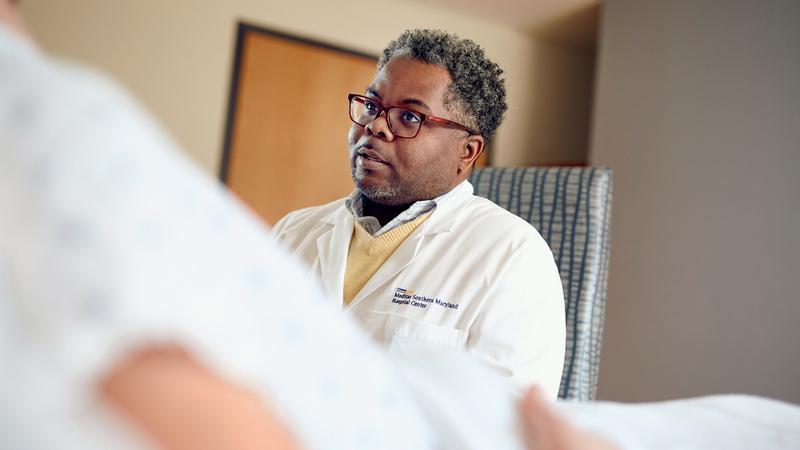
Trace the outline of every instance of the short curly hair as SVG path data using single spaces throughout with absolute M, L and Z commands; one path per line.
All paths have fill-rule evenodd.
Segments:
M 493 139 L 507 109 L 505 81 L 501 76 L 503 71 L 498 65 L 487 58 L 483 49 L 472 40 L 464 39 L 441 30 L 418 29 L 406 31 L 384 49 L 377 65 L 378 72 L 393 58 L 404 57 L 443 67 L 449 72 L 452 81 L 445 102 L 445 106 L 455 106 L 454 110 L 463 124 L 480 133 L 489 142 Z

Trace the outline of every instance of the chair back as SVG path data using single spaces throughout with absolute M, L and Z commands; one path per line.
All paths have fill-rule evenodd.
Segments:
M 489 167 L 474 170 L 470 177 L 476 195 L 484 197 L 531 223 L 549 244 L 559 270 L 564 290 L 567 334 L 565 361 L 559 393 L 559 398 L 585 401 L 595 399 L 602 337 L 609 261 L 609 250 L 611 225 L 612 171 L 607 168 L 538 167 L 512 168 Z

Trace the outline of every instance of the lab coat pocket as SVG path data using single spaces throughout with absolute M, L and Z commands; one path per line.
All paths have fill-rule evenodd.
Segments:
M 462 336 L 464 332 L 460 330 L 421 322 L 398 314 L 387 312 L 373 311 L 372 315 L 373 323 L 373 328 L 376 332 L 378 338 L 384 342 L 389 348 L 395 350 L 409 347 L 430 346 L 437 346 L 453 348 L 459 347 L 463 341 Z

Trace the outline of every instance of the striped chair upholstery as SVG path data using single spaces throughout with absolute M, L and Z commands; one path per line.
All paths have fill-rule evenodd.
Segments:
M 565 295 L 567 335 L 565 363 L 559 393 L 559 398 L 575 400 L 591 400 L 595 399 L 602 337 L 609 256 L 611 199 L 612 195 L 612 171 L 607 168 L 489 168 L 475 169 L 470 178 L 477 195 L 487 198 L 532 224 L 550 245 L 560 273 Z

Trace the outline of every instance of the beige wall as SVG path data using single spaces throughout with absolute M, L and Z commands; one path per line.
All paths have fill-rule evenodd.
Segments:
M 43 0 L 22 2 L 24 13 L 37 37 L 48 50 L 102 67 L 122 81 L 150 108 L 197 161 L 210 172 L 216 173 L 220 160 L 236 22 L 240 19 L 279 30 L 375 54 L 406 28 L 423 27 L 443 28 L 479 42 L 506 71 L 510 100 L 510 111 L 497 139 L 494 162 L 500 166 L 558 160 L 549 147 L 531 145 L 532 129 L 543 138 L 560 132 L 567 136 L 586 135 L 588 131 L 578 123 L 564 133 L 564 126 L 531 128 L 537 117 L 550 117 L 541 103 L 535 103 L 536 94 L 543 96 L 541 74 L 534 66 L 552 60 L 556 68 L 547 72 L 551 85 L 564 86 L 564 82 L 552 84 L 554 71 L 573 64 L 575 54 L 567 46 L 563 55 L 558 52 L 558 46 L 548 45 L 544 51 L 530 36 L 501 25 L 419 4 L 386 0 L 364 1 L 299 0 L 294 2 L 258 0 L 201 1 L 179 0 L 162 1 L 148 0 Z M 578 97 L 572 94 L 576 90 L 564 89 L 560 103 L 588 103 L 589 96 Z M 564 162 L 573 159 L 573 154 L 587 151 L 574 148 L 566 152 Z
M 527 143 L 527 152 L 514 156 L 516 165 L 548 165 L 584 163 L 588 161 L 588 153 L 595 67 L 595 47 L 574 46 L 557 43 L 544 39 L 534 39 L 534 57 L 530 84 L 531 88 L 524 112 L 528 122 L 524 129 L 523 141 Z
M 599 397 L 607 399 L 640 401 L 722 392 L 748 392 L 800 402 L 800 287 L 800 34 L 800 1 L 663 2 L 632 0 L 608 0 L 604 6 L 592 142 L 592 162 L 615 168 L 614 229 L 605 339 L 600 372 Z

